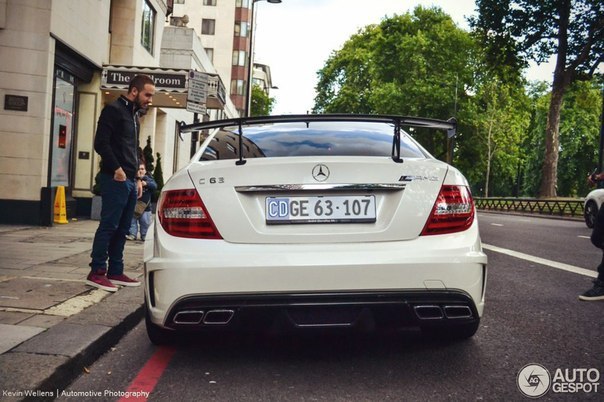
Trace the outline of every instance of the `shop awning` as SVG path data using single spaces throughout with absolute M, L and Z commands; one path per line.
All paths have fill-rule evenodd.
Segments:
M 189 88 L 189 70 L 152 67 L 120 66 L 107 65 L 103 67 L 101 83 L 101 87 L 109 101 L 127 93 L 129 82 L 136 74 L 144 74 L 149 76 L 155 81 L 156 91 L 152 105 L 156 107 L 181 108 L 186 108 L 187 99 Z M 201 73 L 207 75 L 208 81 L 208 94 L 206 108 L 211 109 L 223 109 L 226 103 L 226 88 L 217 74 Z

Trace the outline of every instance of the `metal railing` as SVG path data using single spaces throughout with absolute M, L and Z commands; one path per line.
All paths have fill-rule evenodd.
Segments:
M 474 197 L 476 208 L 480 210 L 525 213 L 556 216 L 577 217 L 583 217 L 584 209 L 584 201 L 580 199 L 549 199 L 509 198 L 484 198 Z

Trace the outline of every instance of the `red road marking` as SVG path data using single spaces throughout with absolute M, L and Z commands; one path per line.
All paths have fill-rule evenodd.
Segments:
M 145 364 L 134 379 L 130 384 L 126 391 L 129 392 L 140 392 L 151 393 L 159 380 L 176 351 L 175 347 L 159 347 L 157 350 Z M 142 396 L 140 397 L 120 398 L 118 402 L 145 401 L 148 399 Z

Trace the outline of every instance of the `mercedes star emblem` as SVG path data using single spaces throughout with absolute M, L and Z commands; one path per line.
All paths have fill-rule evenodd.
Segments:
M 313 177 L 316 181 L 321 182 L 327 180 L 330 174 L 329 168 L 325 165 L 323 164 L 319 164 L 315 166 L 314 165 L 312 172 Z

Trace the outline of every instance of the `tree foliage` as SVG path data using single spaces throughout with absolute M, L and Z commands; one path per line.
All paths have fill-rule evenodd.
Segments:
M 491 66 L 505 65 L 517 71 L 526 66 L 529 61 L 543 62 L 553 55 L 557 57 L 545 131 L 545 145 L 541 176 L 540 195 L 544 197 L 556 195 L 557 174 L 559 151 L 560 112 L 565 92 L 572 83 L 579 79 L 591 79 L 598 66 L 604 59 L 604 3 L 600 0 L 477 0 L 478 17 L 469 21 L 484 44 Z
M 598 159 L 600 120 L 602 100 L 602 81 L 594 79 L 589 81 L 577 81 L 569 89 L 561 108 L 560 141 L 560 154 L 558 168 L 557 193 L 562 196 L 584 196 L 590 189 L 585 177 L 598 166 Z M 551 96 L 544 83 L 538 83 L 531 88 L 532 108 L 531 126 L 529 130 L 524 148 L 528 151 L 523 176 L 522 193 L 530 196 L 538 193 L 541 173 L 540 167 L 543 159 L 544 135 L 547 122 L 547 112 Z
M 500 196 L 537 196 L 542 180 L 542 170 L 552 92 L 545 83 L 527 83 L 522 76 L 522 68 L 527 64 L 512 34 L 500 37 L 488 46 L 482 39 L 479 31 L 468 33 L 456 27 L 448 16 L 439 9 L 418 7 L 411 13 L 383 19 L 379 24 L 367 26 L 351 36 L 341 49 L 334 51 L 318 74 L 314 113 L 365 113 L 411 115 L 444 119 L 455 115 L 459 122 L 453 162 L 467 177 L 475 195 Z M 572 84 L 567 100 L 561 104 L 560 153 L 558 191 L 559 195 L 581 195 L 586 193 L 585 173 L 594 169 L 597 151 L 599 109 L 602 101 L 597 79 Z M 443 136 L 417 130 L 412 133 L 436 158 L 444 159 L 448 148 Z
M 481 158 L 472 160 L 476 168 L 482 168 L 477 194 L 487 197 L 493 195 L 491 178 L 495 179 L 496 184 L 494 194 L 500 196 L 512 193 L 513 180 L 523 156 L 521 145 L 530 121 L 530 115 L 528 111 L 528 100 L 521 87 L 500 81 L 496 76 L 480 84 L 477 89 L 477 93 L 468 101 L 466 117 L 469 125 L 476 134 L 471 138 Z M 500 178 L 505 178 L 503 183 Z
M 252 87 L 251 112 L 251 116 L 265 116 L 270 115 L 274 106 L 275 99 L 271 97 L 258 85 L 254 84 Z
M 429 8 L 417 7 L 414 12 L 383 19 L 380 24 L 367 26 L 349 39 L 340 50 L 333 52 L 318 74 L 314 113 L 364 113 L 410 115 L 446 119 L 455 115 L 458 104 L 465 97 L 464 88 L 472 86 L 472 71 L 469 67 L 474 50 L 473 42 L 469 34 L 456 26 L 450 17 L 439 8 Z M 448 149 L 443 138 L 420 130 L 415 133 L 425 147 L 439 157 L 444 155 Z
M 156 201 L 158 199 L 162 189 L 164 185 L 163 172 L 161 161 L 161 157 L 160 153 L 156 153 L 157 159 L 157 164 L 155 169 L 153 173 L 153 178 L 157 185 L 157 189 L 153 195 L 153 200 Z
M 145 167 L 148 174 L 152 174 L 155 168 L 153 163 L 155 160 L 153 154 L 153 150 L 151 144 L 151 136 L 148 136 L 148 137 L 146 141 L 146 145 L 143 149 L 142 151 L 145 164 Z M 139 155 L 139 159 L 141 159 L 140 157 Z

